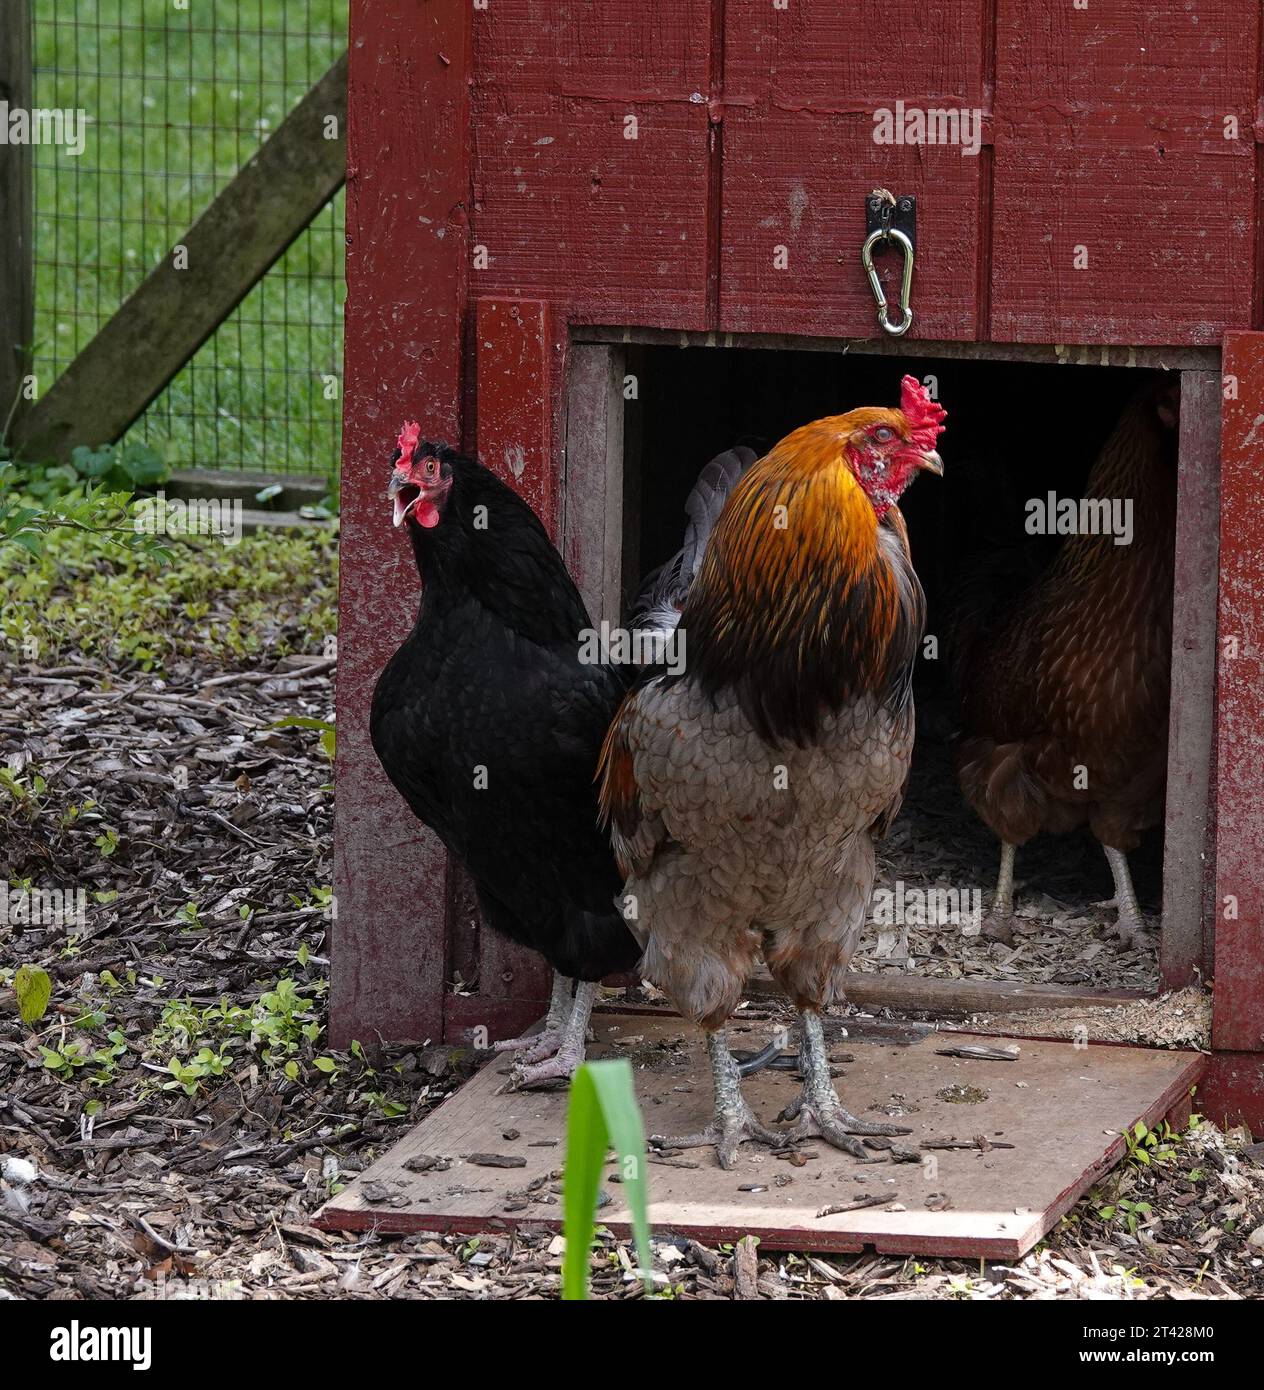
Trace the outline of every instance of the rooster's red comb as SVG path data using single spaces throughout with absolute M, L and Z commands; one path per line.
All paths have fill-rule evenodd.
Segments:
M 413 458 L 413 453 L 420 438 L 420 425 L 416 422 L 406 422 L 402 427 L 397 440 L 397 446 L 401 454 L 400 464 L 411 465 Z
M 931 398 L 925 387 L 912 376 L 905 375 L 901 383 L 901 410 L 911 427 L 911 441 L 926 449 L 934 449 L 938 435 L 945 427 L 942 422 L 946 417 L 947 411 Z

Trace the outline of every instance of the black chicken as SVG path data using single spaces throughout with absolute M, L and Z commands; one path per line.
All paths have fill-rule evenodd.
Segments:
M 475 884 L 484 922 L 510 939 L 540 951 L 556 972 L 548 1016 L 541 1033 L 498 1043 L 497 1050 L 522 1050 L 513 1078 L 518 1085 L 571 1076 L 581 1061 L 597 980 L 635 966 L 641 951 L 614 905 L 623 885 L 607 837 L 599 827 L 594 775 L 605 732 L 635 670 L 582 660 L 581 633 L 592 628 L 583 601 L 531 506 L 486 469 L 443 444 L 421 440 L 419 426 L 407 424 L 399 436 L 388 493 L 396 527 L 406 525 L 422 582 L 422 603 L 413 631 L 385 667 L 374 690 L 370 726 L 373 746 L 388 776 L 416 814 L 466 867 Z M 716 495 L 705 509 L 714 520 L 724 499 Z M 700 553 L 706 537 L 691 536 Z

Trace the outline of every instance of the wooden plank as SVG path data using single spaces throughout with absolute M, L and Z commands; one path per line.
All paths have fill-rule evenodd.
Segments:
M 815 6 L 777 9 L 763 0 L 731 0 L 725 5 L 723 230 L 720 270 L 720 330 L 879 337 L 874 301 L 858 257 L 865 233 L 864 200 L 875 186 L 918 197 L 918 240 L 912 296 L 914 326 L 904 344 L 915 338 L 970 339 L 979 332 L 977 281 L 982 185 L 981 146 L 876 143 L 875 112 L 898 109 L 966 108 L 986 124 L 984 27 L 988 7 L 980 0 L 940 0 L 919 9 L 916 24 L 902 8 L 874 3 L 857 7 Z M 881 256 L 878 267 L 888 283 L 898 275 L 899 257 Z M 874 63 L 875 53 L 899 53 L 896 64 Z
M 499 0 L 474 13 L 473 137 L 475 145 L 473 283 L 480 294 L 545 297 L 565 306 L 568 318 L 705 327 L 707 269 L 706 214 L 709 130 L 706 102 L 711 0 L 650 0 L 630 6 L 619 0 L 586 0 L 561 7 L 546 0 Z
M 1172 990 L 1191 983 L 1203 969 L 1209 861 L 1210 763 L 1215 740 L 1215 689 L 1221 379 L 1218 372 L 1181 373 L 1176 558 L 1173 604 L 1173 642 L 1160 962 L 1164 986 Z
M 540 299 L 506 299 L 480 295 L 476 302 L 477 460 L 513 488 L 531 505 L 556 543 L 558 537 L 560 493 L 552 426 L 553 379 L 555 374 L 552 358 L 553 334 L 550 304 Z
M 1151 997 L 1143 992 L 967 978 L 947 979 L 894 974 L 873 974 L 854 971 L 848 975 L 846 993 L 848 1001 L 864 1008 L 907 1010 L 936 1014 L 1009 1013 L 1032 1010 L 1081 1009 L 1097 1005 L 1110 1008 Z M 780 990 L 763 971 L 748 980 L 746 988 L 751 996 L 781 996 Z
M 1214 344 L 1227 327 L 1251 324 L 1258 192 L 1255 185 L 1256 58 L 1260 9 L 1230 0 L 1208 0 L 1194 8 L 1100 0 L 1089 6 L 1031 6 L 1020 0 L 998 0 L 991 335 L 995 340 Z
M 350 111 L 347 216 L 346 397 L 343 450 L 335 830 L 335 921 L 331 974 L 331 1041 L 342 1048 L 354 1037 L 402 1041 L 441 1037 L 446 966 L 447 875 L 442 847 L 416 820 L 384 776 L 368 740 L 367 717 L 376 675 L 415 621 L 419 583 L 409 544 L 390 524 L 384 494 L 395 437 L 405 419 L 417 419 L 428 436 L 461 441 L 462 362 L 468 258 L 470 4 L 465 0 L 433 0 L 422 9 L 412 0 L 352 0 L 351 17 Z
M 724 1173 L 709 1150 L 686 1151 L 678 1161 L 650 1163 L 650 1220 L 660 1234 L 685 1234 L 713 1244 L 754 1233 L 767 1249 L 854 1251 L 870 1245 L 885 1253 L 1010 1258 L 1023 1255 L 1125 1151 L 1121 1133 L 1139 1120 L 1152 1124 L 1185 1098 L 1206 1062 L 1199 1054 L 1022 1040 L 1017 1062 L 986 1062 L 937 1056 L 936 1049 L 976 1038 L 933 1033 L 904 1047 L 851 1038 L 830 1047 L 852 1055 L 838 1088 L 856 1114 L 899 1112 L 914 1145 L 984 1136 L 1013 1149 L 922 1149 L 922 1163 L 864 1165 L 816 1140 L 805 1147 L 814 1157 L 797 1169 L 748 1144 L 737 1169 Z M 492 1063 L 320 1211 L 316 1223 L 327 1229 L 478 1231 L 516 1226 L 559 1228 L 561 1208 L 546 1182 L 523 1211 L 509 1211 L 510 1194 L 563 1167 L 566 1092 L 498 1093 L 506 1063 Z M 629 1057 L 648 1131 L 671 1133 L 701 1128 L 711 1103 L 709 1075 L 697 1033 L 676 1018 L 623 1017 L 595 1019 L 599 1054 Z M 742 1085 L 754 1112 L 769 1122 L 799 1091 L 793 1074 L 765 1071 Z M 603 1224 L 622 1237 L 629 1231 L 617 1184 L 610 1187 L 614 1204 L 602 1213 Z M 821 1217 L 819 1211 L 871 1193 L 884 1196 L 882 1205 Z M 520 1168 L 490 1168 L 465 1161 L 473 1153 L 505 1154 L 524 1160 Z M 453 1160 L 445 1171 L 410 1172 L 405 1164 L 425 1153 Z M 982 1095 L 972 1103 L 952 1100 L 962 1086 Z M 365 1183 L 379 1183 L 389 1199 L 364 1196 Z M 764 1040 L 754 1029 L 733 1041 L 746 1047 Z M 948 1198 L 948 1208 L 934 1211 L 936 1192 Z
M 30 371 L 30 355 L 34 332 L 33 203 L 32 157 L 29 144 L 0 144 L 0 438 L 4 437 L 11 414 L 24 407 L 20 393 L 23 378 Z M 7 0 L 0 24 L 0 99 L 11 109 L 30 109 L 32 102 L 31 0 Z
M 17 426 L 14 439 L 28 457 L 66 458 L 76 445 L 97 445 L 119 439 L 294 241 L 343 183 L 346 167 L 345 146 L 347 59 L 343 54 L 188 231 L 178 246 L 153 270 Z
M 571 347 L 566 396 L 566 446 L 563 500 L 563 555 L 593 621 L 617 623 L 621 615 L 622 544 L 624 517 L 623 447 L 625 351 L 617 346 L 584 344 Z
M 474 46 L 476 83 L 499 89 L 556 90 L 619 101 L 630 93 L 665 100 L 685 100 L 705 85 L 708 56 L 708 23 L 713 0 L 642 0 L 634 6 L 619 0 L 575 0 L 561 7 L 553 0 L 495 0 L 474 12 Z
M 1219 615 L 1218 634 L 1218 738 L 1216 812 L 1215 974 L 1213 1040 L 1218 1049 L 1247 1052 L 1264 1050 L 1264 801 L 1259 792 L 1264 760 L 1264 637 L 1264 598 L 1260 577 L 1264 572 L 1264 515 L 1258 505 L 1259 467 L 1264 444 L 1264 333 L 1232 332 L 1225 337 L 1221 480 Z
M 631 94 L 622 102 L 510 89 L 493 91 L 476 87 L 473 283 L 479 294 L 493 296 L 542 296 L 565 306 L 571 322 L 607 321 L 704 328 L 707 264 L 706 216 L 708 119 L 705 108 L 687 100 L 654 101 Z M 630 117 L 636 120 L 636 139 L 624 138 Z
M 521 494 L 533 508 L 557 541 L 560 498 L 553 424 L 555 334 L 550 306 L 545 300 L 479 298 L 474 306 L 477 420 L 477 460 Z M 521 1030 L 545 1011 L 551 991 L 551 971 L 541 956 L 478 925 L 476 934 L 477 988 L 471 995 L 450 996 L 445 1003 L 445 1038 L 458 1042 L 470 1026 L 486 1027 L 490 1036 L 502 1035 L 492 1029 Z M 455 954 L 469 950 L 469 944 L 454 939 L 464 919 L 450 921 L 450 950 Z
M 1206 1072 L 1199 1085 L 1194 1101 L 1194 1108 L 1225 1130 L 1244 1124 L 1256 1139 L 1264 1138 L 1264 1053 L 1216 1051 L 1209 1059 Z
M 965 343 L 942 340 L 918 340 L 918 356 L 959 360 L 1000 361 L 1176 370 L 1219 370 L 1220 349 L 1172 345 L 1158 347 L 1100 344 Z M 687 331 L 619 325 L 583 325 L 573 328 L 573 342 L 657 346 L 759 349 L 909 357 L 910 349 L 903 339 L 844 338 L 778 333 Z

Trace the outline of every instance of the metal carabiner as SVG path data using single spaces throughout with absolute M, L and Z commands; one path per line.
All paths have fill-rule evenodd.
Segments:
M 911 325 L 913 318 L 910 302 L 914 260 L 914 245 L 905 233 L 893 227 L 884 227 L 871 232 L 863 243 L 861 257 L 877 307 L 877 318 L 882 329 L 894 338 L 904 335 Z M 893 241 L 903 253 L 903 272 L 900 291 L 900 303 L 901 321 L 893 325 L 888 314 L 888 302 L 874 265 L 873 250 L 879 241 Z

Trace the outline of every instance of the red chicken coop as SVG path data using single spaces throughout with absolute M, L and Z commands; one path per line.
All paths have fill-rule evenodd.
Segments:
M 799 0 L 351 0 L 347 280 L 333 1039 L 459 1040 L 472 1025 L 516 1030 L 542 1013 L 550 994 L 544 963 L 481 930 L 467 883 L 384 778 L 368 740 L 367 715 L 376 675 L 413 624 L 419 593 L 411 554 L 390 526 L 384 494 L 394 439 L 404 419 L 474 455 L 527 496 L 551 531 L 594 617 L 617 623 L 640 576 L 672 550 L 685 494 L 701 462 L 741 439 L 759 451 L 801 422 L 856 404 L 892 401 L 903 372 L 931 382 L 949 411 L 944 480 L 923 482 L 906 500 L 914 558 L 927 590 L 932 634 L 964 551 L 1000 522 L 1004 500 L 1076 490 L 1138 383 L 1164 375 L 1179 386 L 1177 511 L 1166 812 L 1137 868 L 1139 892 L 1160 928 L 1153 969 L 1113 974 L 1110 949 L 1026 980 L 1020 959 L 1001 977 L 886 969 L 857 973 L 853 999 L 871 1008 L 961 1012 L 1075 1006 L 1093 1013 L 1196 986 L 1211 994 L 1210 1055 L 1199 1084 L 1198 1109 L 1264 1131 L 1264 527 L 1255 480 L 1264 451 L 1264 98 L 1259 6 L 1251 0 L 1202 0 L 1197 4 L 991 0 L 868 0 L 849 6 Z M 972 819 L 951 778 L 910 795 L 913 840 L 937 855 Z M 1104 866 L 1060 840 L 1031 862 L 1029 893 L 1048 869 L 1083 906 L 1110 894 Z M 940 673 L 919 670 L 919 763 L 933 779 L 948 735 Z M 973 880 L 989 892 L 986 844 Z

